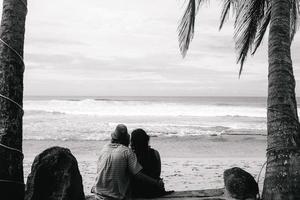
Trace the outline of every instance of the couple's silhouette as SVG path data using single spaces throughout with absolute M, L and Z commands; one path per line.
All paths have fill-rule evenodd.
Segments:
M 164 184 L 160 177 L 161 171 L 161 162 L 159 152 L 149 146 L 149 137 L 143 129 L 137 129 L 132 132 L 130 136 L 125 125 L 119 124 L 111 135 L 111 142 L 103 147 L 100 153 L 97 165 L 97 176 L 92 191 L 100 199 L 105 199 L 109 200 L 114 199 L 122 200 L 131 196 L 134 197 L 146 197 L 144 198 L 158 197 L 172 192 L 165 191 Z M 131 148 L 128 147 L 130 143 Z

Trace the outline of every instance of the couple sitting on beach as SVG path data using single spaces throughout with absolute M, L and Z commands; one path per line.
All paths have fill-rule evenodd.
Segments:
M 164 183 L 160 177 L 161 171 L 161 162 L 159 153 L 155 150 L 149 147 L 149 137 L 143 129 L 135 129 L 131 134 L 131 140 L 125 125 L 119 124 L 111 135 L 111 142 L 103 147 L 98 160 L 97 167 L 97 175 L 95 183 L 92 189 L 92 193 L 96 195 L 98 199 L 111 200 L 122 200 L 131 196 L 134 197 L 143 197 L 148 198 L 161 196 L 167 194 L 164 188 Z M 128 147 L 131 142 L 131 148 Z

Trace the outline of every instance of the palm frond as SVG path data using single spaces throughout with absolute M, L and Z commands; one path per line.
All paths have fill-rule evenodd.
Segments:
M 291 33 L 290 38 L 291 36 L 291 41 L 292 41 L 296 33 L 299 26 L 298 20 L 300 13 L 299 4 L 299 0 L 291 0 L 291 4 L 290 21 L 290 27 Z
M 219 30 L 221 30 L 224 24 L 228 19 L 229 17 L 230 9 L 232 9 L 233 13 L 236 13 L 238 9 L 239 5 L 239 1 L 237 0 L 224 0 L 223 4 L 223 8 L 222 9 L 220 21 Z
M 254 44 L 254 49 L 252 53 L 253 56 L 256 52 L 262 41 L 268 26 L 270 22 L 271 16 L 271 6 L 268 6 L 266 9 L 266 11 L 261 23 L 258 29 Z
M 245 0 L 241 6 L 239 8 L 239 12 L 237 16 L 236 23 L 234 38 L 235 38 L 236 48 L 238 55 L 237 63 L 241 64 L 239 72 L 239 76 L 240 76 L 243 69 L 243 66 L 246 58 L 249 51 L 251 51 L 253 43 L 254 43 L 258 28 L 264 15 L 265 5 L 265 0 Z
M 178 36 L 180 51 L 183 57 L 185 57 L 191 41 L 193 38 L 194 32 L 195 18 L 199 7 L 203 0 L 189 0 L 187 7 L 184 14 L 178 27 Z
M 236 12 L 235 17 L 234 27 L 235 29 L 238 25 L 238 22 L 241 17 L 241 14 L 244 9 L 244 7 L 246 4 L 248 0 L 240 0 L 239 3 L 239 5 Z

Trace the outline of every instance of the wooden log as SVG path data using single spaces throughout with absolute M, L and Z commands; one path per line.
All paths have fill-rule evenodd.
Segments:
M 169 195 L 163 196 L 164 197 L 155 198 L 155 200 L 170 200 L 174 199 L 179 200 L 219 200 L 225 200 L 224 189 L 208 189 L 206 190 L 201 190 L 181 191 L 177 191 Z M 88 195 L 87 197 L 86 195 L 86 200 L 96 200 L 96 198 L 92 195 Z M 134 200 L 152 200 L 150 199 L 144 199 L 141 198 L 137 199 Z

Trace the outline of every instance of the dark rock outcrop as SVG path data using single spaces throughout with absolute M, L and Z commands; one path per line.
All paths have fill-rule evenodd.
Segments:
M 236 167 L 233 168 L 229 169 L 228 169 L 224 171 L 224 177 L 225 189 L 227 193 L 230 197 L 243 200 L 246 199 L 257 199 L 257 198 L 259 194 L 259 190 L 258 185 L 252 175 L 240 168 Z
M 69 149 L 64 148 L 60 147 L 52 147 L 47 149 L 35 157 L 34 161 L 31 168 L 31 172 L 28 177 L 26 187 L 25 196 L 25 200 L 84 200 L 85 198 L 83 190 L 82 179 L 78 168 L 78 164 L 76 158 L 72 154 Z

